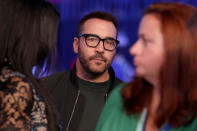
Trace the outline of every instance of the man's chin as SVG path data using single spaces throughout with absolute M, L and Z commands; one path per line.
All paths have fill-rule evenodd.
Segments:
M 93 60 L 91 64 L 91 65 L 96 67 L 97 68 L 103 68 L 104 65 L 105 67 L 105 62 L 103 61 L 95 61 Z
M 107 69 L 107 67 L 106 63 L 100 62 L 99 62 L 92 61 L 88 63 L 86 67 L 87 71 L 91 74 L 97 76 L 95 75 L 100 75 L 104 73 Z
M 94 75 L 100 75 L 104 73 L 105 72 L 105 68 L 100 68 L 100 70 L 97 66 L 97 68 L 89 68 L 89 72 Z

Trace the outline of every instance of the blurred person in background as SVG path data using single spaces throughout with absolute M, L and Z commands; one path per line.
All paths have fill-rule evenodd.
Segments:
M 196 69 L 197 62 L 196 43 L 192 43 L 192 37 L 187 27 L 187 23 L 194 12 L 195 8 L 191 6 L 179 3 L 156 3 L 147 8 L 141 20 L 138 35 L 138 39 L 130 49 L 130 54 L 134 56 L 134 64 L 136 67 L 136 75 L 133 81 L 125 85 L 118 86 L 112 93 L 104 109 L 97 127 L 97 131 L 195 131 L 197 128 L 197 117 L 196 119 L 197 111 L 197 67 Z

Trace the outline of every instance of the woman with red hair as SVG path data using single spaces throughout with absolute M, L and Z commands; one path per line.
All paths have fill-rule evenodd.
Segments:
M 134 64 L 136 68 L 136 75 L 133 81 L 132 81 L 126 85 L 121 85 L 114 90 L 111 95 L 100 119 L 97 129 L 97 131 L 172 131 L 193 131 L 197 129 L 197 121 L 196 117 L 197 113 L 197 67 L 196 69 L 197 61 L 197 48 L 196 44 L 192 42 L 192 36 L 190 31 L 187 27 L 187 23 L 194 12 L 195 8 L 191 6 L 179 3 L 158 3 L 150 6 L 145 12 L 139 26 L 138 39 L 130 49 L 130 53 L 134 58 Z

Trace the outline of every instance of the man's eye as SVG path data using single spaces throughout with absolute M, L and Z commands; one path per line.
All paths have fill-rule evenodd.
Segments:
M 88 37 L 87 40 L 90 41 L 97 41 L 97 38 L 92 37 Z
M 114 45 L 115 43 L 115 41 L 111 40 L 106 40 L 106 42 L 105 40 L 106 44 Z
M 150 40 L 148 40 L 144 38 L 143 37 L 142 41 L 144 45 L 147 45 L 149 41 Z
M 148 41 L 145 39 L 143 39 L 143 43 L 147 43 Z

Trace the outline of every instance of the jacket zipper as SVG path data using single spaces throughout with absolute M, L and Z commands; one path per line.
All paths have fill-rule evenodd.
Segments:
M 69 129 L 70 124 L 75 111 L 75 110 L 78 100 L 80 94 L 80 90 L 78 90 L 77 96 L 75 101 L 73 109 L 68 123 L 67 127 L 65 131 L 68 131 Z

